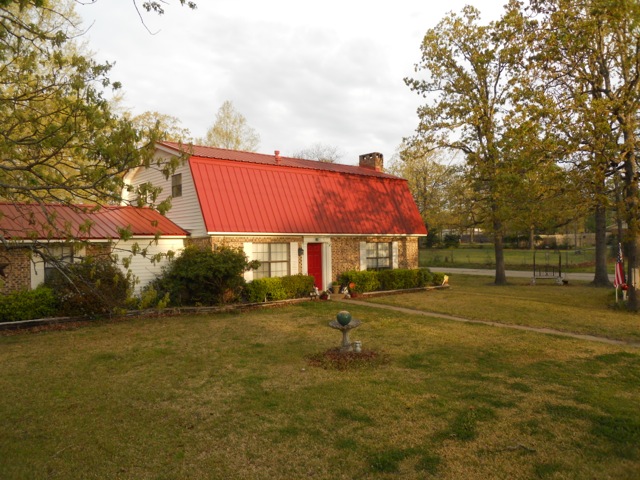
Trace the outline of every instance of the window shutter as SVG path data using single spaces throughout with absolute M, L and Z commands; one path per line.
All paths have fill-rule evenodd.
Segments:
M 360 242 L 360 271 L 363 271 L 367 269 L 367 256 L 366 242 Z
M 252 242 L 247 242 L 243 243 L 243 250 L 245 255 L 249 261 L 253 261 L 253 246 Z M 244 277 L 245 281 L 249 282 L 253 280 L 253 270 L 249 270 L 244 272 Z
M 299 273 L 298 266 L 298 242 L 291 242 L 290 245 L 290 275 L 296 275 Z
M 399 249 L 398 242 L 392 242 L 392 246 L 391 253 L 392 257 L 391 260 L 392 265 L 392 269 L 397 269 L 398 267 L 398 263 Z

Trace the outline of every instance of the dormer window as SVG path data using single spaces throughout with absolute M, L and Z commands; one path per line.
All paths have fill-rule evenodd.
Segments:
M 183 196 L 182 195 L 182 174 L 176 174 L 172 176 L 171 180 L 172 184 L 172 197 L 174 198 Z

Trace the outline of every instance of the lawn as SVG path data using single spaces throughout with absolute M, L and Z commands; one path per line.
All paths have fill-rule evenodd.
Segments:
M 288 307 L 231 314 L 135 319 L 97 323 L 77 328 L 0 337 L 0 362 L 5 366 L 0 385 L 0 479 L 60 478 L 65 479 L 292 479 L 303 478 L 332 479 L 500 479 L 637 479 L 640 465 L 640 353 L 639 349 L 406 314 L 337 302 L 310 302 Z M 344 307 L 363 322 L 351 337 L 362 340 L 364 349 L 382 354 L 379 362 L 342 370 L 314 366 L 308 359 L 338 345 L 341 336 L 327 324 Z M 494 302 L 491 296 L 484 298 L 479 283 L 452 280 L 453 288 L 422 293 L 422 304 L 414 294 L 379 299 L 418 306 Z M 547 315 L 569 300 L 578 305 L 592 301 L 593 291 L 576 287 L 574 296 L 561 297 L 569 288 L 548 291 Z M 485 287 L 492 295 L 527 299 L 535 306 L 544 288 Z M 609 310 L 594 300 L 589 305 L 603 313 Z M 613 335 L 626 336 L 620 326 Z
M 640 342 L 640 315 L 631 313 L 619 308 L 613 308 L 615 304 L 615 290 L 611 288 L 595 288 L 585 282 L 571 281 L 568 285 L 560 286 L 548 281 L 532 286 L 528 278 L 510 278 L 507 286 L 495 287 L 493 277 L 455 275 L 450 275 L 451 289 L 438 295 L 410 294 L 372 298 L 371 302 L 384 303 L 427 311 L 459 316 L 470 319 L 561 330 L 575 333 L 601 336 L 624 341 Z

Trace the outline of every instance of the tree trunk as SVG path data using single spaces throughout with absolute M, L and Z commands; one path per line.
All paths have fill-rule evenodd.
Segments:
M 635 274 L 638 267 L 637 252 L 637 248 L 639 221 L 638 218 L 639 212 L 637 167 L 636 163 L 635 146 L 636 137 L 634 129 L 629 127 L 629 125 L 635 126 L 635 122 L 628 121 L 625 126 L 624 132 L 625 146 L 626 151 L 625 155 L 624 168 L 625 173 L 624 184 L 625 217 L 627 224 L 627 230 L 624 242 L 624 253 L 628 262 L 627 278 L 628 290 L 628 299 L 627 306 L 630 311 L 638 311 L 639 307 L 638 295 Z M 633 120 L 632 118 L 628 118 L 627 120 Z
M 599 202 L 595 208 L 595 273 L 592 285 L 600 287 L 610 287 L 611 283 L 609 280 L 607 269 L 607 256 L 606 233 L 606 206 Z
M 535 250 L 535 230 L 533 226 L 531 226 L 529 230 L 529 248 L 531 251 Z
M 501 222 L 498 220 L 494 220 L 494 245 L 496 266 L 495 277 L 495 285 L 505 285 L 507 282 L 505 267 L 504 250 L 502 226 Z

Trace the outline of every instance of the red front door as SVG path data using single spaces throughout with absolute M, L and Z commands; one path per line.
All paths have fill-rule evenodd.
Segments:
M 308 275 L 313 276 L 315 281 L 313 282 L 317 288 L 321 290 L 323 289 L 322 264 L 322 243 L 309 243 L 307 246 L 307 265 Z

